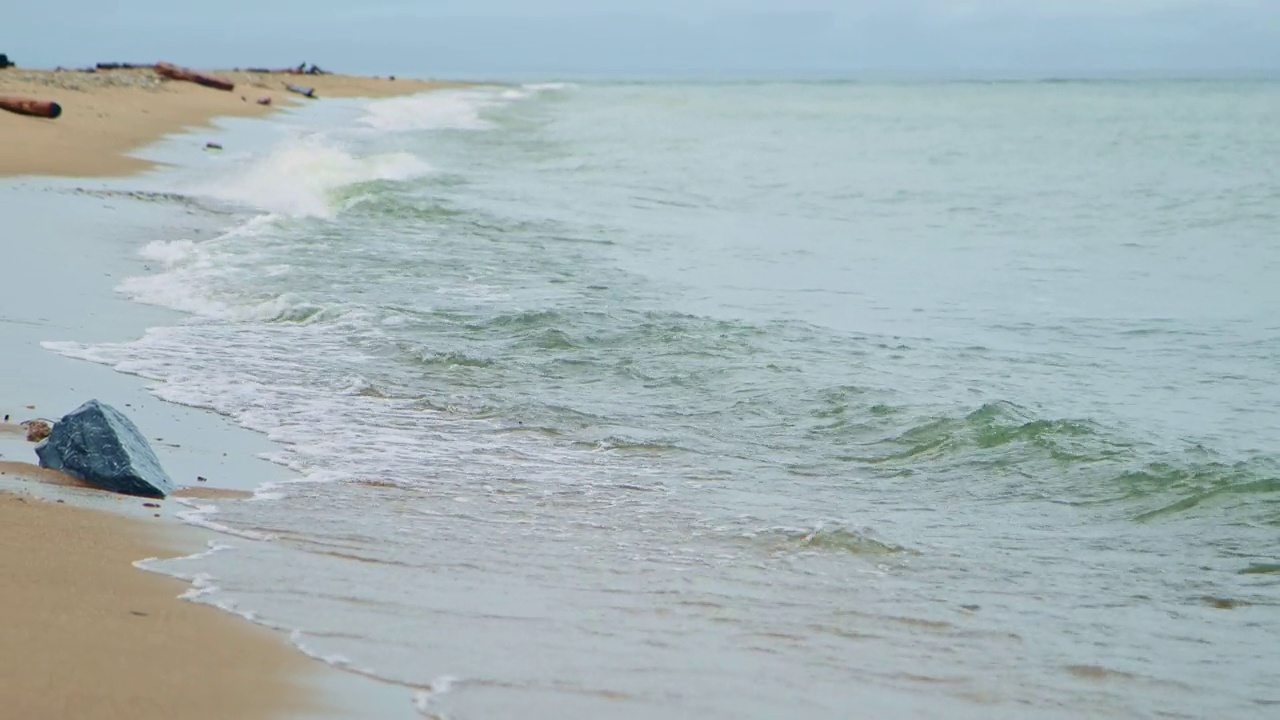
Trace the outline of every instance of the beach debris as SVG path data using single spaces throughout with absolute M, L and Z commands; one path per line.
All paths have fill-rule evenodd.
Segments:
M 168 79 L 193 82 L 203 86 L 226 91 L 232 91 L 235 87 L 233 82 L 210 75 L 205 74 L 164 62 L 155 64 L 156 73 Z
M 308 63 L 304 62 L 295 68 L 290 68 L 282 71 L 291 74 L 325 75 L 333 73 L 323 70 L 313 63 L 308 68 Z
M 272 98 L 269 96 L 265 96 L 258 98 L 256 102 L 257 104 L 267 106 L 272 104 Z
M 314 88 L 301 86 L 290 84 L 286 84 L 286 89 L 291 92 L 302 95 L 309 98 L 316 98 L 315 92 Z
M 26 440 L 29 442 L 39 442 L 45 439 L 51 434 L 52 428 L 51 424 L 43 420 L 29 420 L 22 423 L 26 430 Z
M 173 491 L 174 483 L 163 469 L 142 433 L 127 417 L 109 405 L 93 398 L 59 420 L 46 440 L 35 448 L 41 467 L 58 470 L 99 488 L 128 495 L 162 498 Z
M 154 508 L 159 508 L 162 506 L 157 503 L 147 502 L 143 503 L 143 507 Z
M 205 145 L 205 149 L 221 150 L 224 148 L 221 144 L 214 142 L 207 142 Z
M 59 117 L 62 112 L 61 106 L 56 102 L 11 96 L 0 96 L 0 108 L 15 113 L 51 119 Z
M 134 69 L 153 69 L 157 66 L 153 63 L 140 64 L 130 63 L 100 62 L 96 64 L 96 69 L 101 70 Z

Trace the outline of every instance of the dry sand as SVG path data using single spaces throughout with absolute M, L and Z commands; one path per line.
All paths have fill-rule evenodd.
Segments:
M 33 118 L 0 110 L 0 176 L 39 175 L 84 177 L 126 175 L 148 169 L 154 164 L 124 155 L 172 133 L 209 124 L 213 118 L 225 116 L 262 117 L 283 106 L 314 101 L 286 91 L 287 83 L 315 88 L 318 98 L 361 97 L 375 98 L 419 93 L 453 84 L 401 79 L 396 80 L 335 75 L 293 75 L 284 73 L 214 72 L 210 73 L 237 83 L 234 91 L 228 92 L 208 88 L 188 82 L 166 80 L 147 69 L 102 71 L 94 73 L 71 71 L 40 71 L 11 68 L 0 70 L 0 95 L 56 101 L 62 106 L 62 116 L 56 119 Z M 258 105 L 257 99 L 271 97 L 271 106 Z
M 210 720 L 272 718 L 319 711 L 304 689 L 304 679 L 313 664 L 276 635 L 216 609 L 174 599 L 185 590 L 185 583 L 131 567 L 136 559 L 168 556 L 165 533 L 175 530 L 102 512 L 0 492 L 0 618 L 0 716 L 49 720 Z

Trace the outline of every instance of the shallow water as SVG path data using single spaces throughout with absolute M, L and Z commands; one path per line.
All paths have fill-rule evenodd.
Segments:
M 125 344 L 49 346 L 157 380 L 161 398 L 218 411 L 276 441 L 273 457 L 305 479 L 223 507 L 215 519 L 242 533 L 224 550 L 173 567 L 207 574 L 205 598 L 288 629 L 310 653 L 410 688 L 426 717 L 540 717 L 1259 717 L 1280 701 L 1277 643 L 1280 312 L 1280 170 L 1273 160 L 1280 86 L 1264 83 L 927 84 L 562 85 L 470 90 L 338 108 L 286 130 L 272 146 L 181 177 L 180 197 L 242 218 L 220 237 L 154 242 L 141 249 L 156 274 L 126 280 L 118 289 L 137 300 L 193 312 L 192 320 Z

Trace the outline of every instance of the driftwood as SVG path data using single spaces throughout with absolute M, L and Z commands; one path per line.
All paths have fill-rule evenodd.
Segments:
M 52 119 L 59 117 L 62 111 L 61 107 L 57 102 L 18 97 L 0 96 L 0 108 L 16 113 Z
M 95 64 L 98 70 L 134 69 L 153 69 L 157 66 L 153 64 L 115 63 L 117 62 L 100 62 Z
M 161 62 L 156 64 L 155 71 L 162 76 L 174 80 L 189 81 L 203 86 L 226 91 L 232 91 L 235 87 L 233 82 L 213 76 L 204 74 L 168 63 Z
M 314 88 L 295 85 L 287 84 L 286 89 L 291 92 L 299 94 L 309 98 L 316 98 L 315 92 Z

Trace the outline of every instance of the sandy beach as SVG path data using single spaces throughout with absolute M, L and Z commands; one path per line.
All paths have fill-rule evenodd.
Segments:
M 0 631 L 0 706 L 5 717 L 46 719 L 299 718 L 355 716 L 349 707 L 384 701 L 377 688 L 310 660 L 281 635 L 204 604 L 179 600 L 188 583 L 133 567 L 135 560 L 184 556 L 202 550 L 211 533 L 175 521 L 183 506 L 169 500 L 145 509 L 140 501 L 89 489 L 73 478 L 40 468 L 18 420 L 58 417 L 92 395 L 113 401 L 156 436 L 151 439 L 166 469 L 185 487 L 173 497 L 204 502 L 243 500 L 257 484 L 286 477 L 288 472 L 256 458 L 267 442 L 216 417 L 154 400 L 138 380 L 103 367 L 58 357 L 39 346 L 42 341 L 70 337 L 108 339 L 134 336 L 168 314 L 134 305 L 114 293 L 116 278 L 138 272 L 139 263 L 124 243 L 169 214 L 139 206 L 129 221 L 103 222 L 113 210 L 87 199 L 66 197 L 15 179 L 0 195 L 0 205 L 17 237 L 28 237 L 38 226 L 59 240 L 55 254 L 47 244 L 16 243 L 6 249 L 0 284 L 12 301 L 0 313 L 0 408 L 12 418 L 0 424 L 0 565 L 5 578 L 0 607 L 8 620 Z M 89 72 L 0 69 L 0 95 L 52 100 L 63 106 L 63 116 L 50 120 L 0 111 L 0 177 L 45 176 L 77 178 L 126 176 L 149 169 L 153 163 L 128 155 L 166 136 L 209 125 L 218 117 L 265 117 L 284 108 L 339 97 L 384 97 L 417 93 L 447 85 L 413 80 L 237 72 L 215 73 L 236 83 L 234 93 L 163 79 L 147 69 Z M 303 98 L 284 89 L 290 83 L 312 87 L 319 100 Z M 55 296 L 45 292 L 52 282 L 64 288 Z
M 0 627 L 0 704 L 9 718 L 80 718 L 163 719 L 176 718 L 269 718 L 312 711 L 302 680 L 312 663 L 270 633 L 211 607 L 174 600 L 185 590 L 183 582 L 134 569 L 130 563 L 141 558 L 173 556 L 172 538 L 166 538 L 167 523 L 150 526 L 109 513 L 0 492 L 0 565 L 6 579 L 0 598 L 0 610 L 8 620 Z
M 328 75 L 302 75 L 237 71 L 207 71 L 235 83 L 234 91 L 220 91 L 189 82 L 164 79 L 150 69 L 105 70 L 96 72 L 31 70 L 15 67 L 0 70 L 0 95 L 58 102 L 63 114 L 55 119 L 36 118 L 0 111 L 0 135 L 6 139 L 0 154 L 0 176 L 35 175 L 74 177 L 100 177 L 125 175 L 149 169 L 153 163 L 126 155 L 166 135 L 209 124 L 216 117 L 264 117 L 281 108 L 314 101 L 286 90 L 290 84 L 313 88 L 317 98 L 367 97 L 373 98 L 420 93 L 450 84 L 415 80 Z M 258 100 L 270 98 L 270 105 L 259 104 Z

